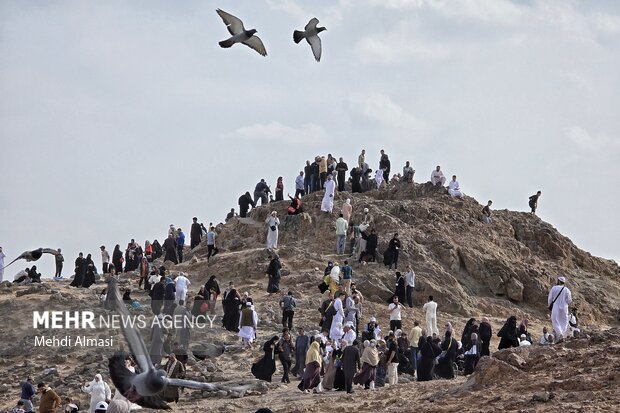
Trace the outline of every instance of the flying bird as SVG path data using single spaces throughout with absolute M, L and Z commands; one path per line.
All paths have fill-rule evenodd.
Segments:
M 222 48 L 230 48 L 236 43 L 242 43 L 253 49 L 263 56 L 267 56 L 267 53 L 264 45 L 259 37 L 254 34 L 258 31 L 255 29 L 247 30 L 245 29 L 242 21 L 238 18 L 218 8 L 216 11 L 226 25 L 232 37 L 226 40 L 218 42 Z
M 132 372 L 124 366 L 127 353 L 118 353 L 109 358 L 108 366 L 111 379 L 121 394 L 130 401 L 146 408 L 169 410 L 170 408 L 160 395 L 161 391 L 167 386 L 176 386 L 211 391 L 230 390 L 242 393 L 249 389 L 251 385 L 231 387 L 218 384 L 199 382 L 184 379 L 168 378 L 163 370 L 157 370 L 152 363 L 146 345 L 135 327 L 123 322 L 121 326 L 126 340 L 139 368 L 139 373 Z M 112 295 L 112 303 L 115 309 L 120 313 L 121 319 L 130 319 L 131 317 L 121 298 L 116 279 L 109 280 L 108 295 Z
M 321 57 L 322 47 L 321 40 L 317 34 L 327 29 L 324 27 L 317 27 L 319 20 L 316 18 L 312 18 L 304 28 L 305 31 L 294 30 L 293 35 L 294 42 L 298 44 L 304 37 L 310 45 L 315 58 L 318 63 Z
M 3 269 L 6 268 L 16 261 L 24 258 L 27 262 L 36 261 L 41 258 L 42 254 L 46 253 L 55 255 L 56 256 L 60 254 L 57 249 L 45 248 L 39 248 L 35 250 L 23 252 L 22 254 L 5 266 Z

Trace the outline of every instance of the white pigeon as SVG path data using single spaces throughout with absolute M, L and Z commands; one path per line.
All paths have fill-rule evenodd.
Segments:
M 293 34 L 293 38 L 295 43 L 299 43 L 304 37 L 310 45 L 312 49 L 315 58 L 318 63 L 320 61 L 322 49 L 321 40 L 317 34 L 327 29 L 324 27 L 317 27 L 319 20 L 316 18 L 312 18 L 305 27 L 305 31 L 301 31 L 295 30 Z
M 226 40 L 218 42 L 222 48 L 230 48 L 236 43 L 242 43 L 253 49 L 263 56 L 267 56 L 267 53 L 264 45 L 259 37 L 254 34 L 258 31 L 255 29 L 247 30 L 245 29 L 242 21 L 238 18 L 218 8 L 216 11 L 226 25 L 232 37 Z

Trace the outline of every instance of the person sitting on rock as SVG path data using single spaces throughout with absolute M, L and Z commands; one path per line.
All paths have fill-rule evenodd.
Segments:
M 451 181 L 448 186 L 448 193 L 453 197 L 463 197 L 463 194 L 458 183 L 456 175 L 453 175 Z
M 481 221 L 488 224 L 492 223 L 493 221 L 492 216 L 491 218 L 492 213 L 490 209 L 492 202 L 493 201 L 489 200 L 486 206 L 483 207 L 482 212 Z
M 303 210 L 301 206 L 301 202 L 300 198 L 298 194 L 295 195 L 295 198 L 291 197 L 290 194 L 287 194 L 291 202 L 287 210 L 288 215 L 297 215 L 303 212 Z
M 445 180 L 446 180 L 444 175 L 440 168 L 439 164 L 433 172 L 432 170 L 431 177 L 431 181 L 432 185 L 437 186 L 444 186 L 445 184 Z
M 527 339 L 527 338 L 526 334 L 522 334 L 521 333 L 520 338 L 519 346 L 531 346 L 531 344 Z
M 550 345 L 554 344 L 554 339 L 553 335 L 549 333 L 547 327 L 543 327 L 543 334 L 539 342 L 540 345 Z
M 413 178 L 415 173 L 415 170 L 410 166 L 410 162 L 406 160 L 406 164 L 403 168 L 403 172 L 402 179 L 404 182 L 413 182 Z
M 27 266 L 25 270 L 23 270 L 19 271 L 14 277 L 14 279 L 13 283 L 18 284 L 27 284 L 31 282 L 30 277 L 29 279 L 28 275 L 30 269 Z
M 579 327 L 578 328 L 577 307 L 573 307 L 571 313 L 569 317 L 569 321 L 568 336 L 577 336 L 581 331 Z
M 25 404 L 23 400 L 19 400 L 14 408 L 8 411 L 8 413 L 26 413 L 24 409 L 25 408 Z

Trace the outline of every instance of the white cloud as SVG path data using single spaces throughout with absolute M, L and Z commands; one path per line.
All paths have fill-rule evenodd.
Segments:
M 425 5 L 430 7 L 442 15 L 446 17 L 454 18 L 464 20 L 476 20 L 496 24 L 516 24 L 523 13 L 521 9 L 511 1 L 505 0 L 425 0 Z
M 594 13 L 591 18 L 595 28 L 606 34 L 616 34 L 620 33 L 620 16 L 612 15 L 604 13 Z
M 575 126 L 568 129 L 566 133 L 567 138 L 581 149 L 594 152 L 603 150 L 607 151 L 620 149 L 620 139 L 611 137 L 604 133 L 599 133 L 595 135 L 592 134 L 584 128 L 577 126 Z
M 356 46 L 356 54 L 363 63 L 387 65 L 402 63 L 412 59 L 425 62 L 446 59 L 451 55 L 451 50 L 447 45 L 427 40 L 420 34 L 412 26 L 405 22 L 401 22 L 395 26 L 393 30 L 381 34 L 373 33 L 366 36 L 359 41 Z
M 271 9 L 276 10 L 282 11 L 290 15 L 303 20 L 307 18 L 308 14 L 304 8 L 294 0 L 267 0 L 267 4 Z
M 426 123 L 407 111 L 384 94 L 373 92 L 368 93 L 354 93 L 349 96 L 349 102 L 352 110 L 361 114 L 365 119 L 390 132 L 398 131 L 405 132 L 414 136 L 419 136 L 427 133 L 429 128 Z
M 305 143 L 310 144 L 315 144 L 325 140 L 326 136 L 325 130 L 320 126 L 313 123 L 305 124 L 297 128 L 284 125 L 277 121 L 273 121 L 269 123 L 256 123 L 252 125 L 239 128 L 229 133 L 225 134 L 225 138 L 236 138 L 249 141 L 264 142 L 276 142 L 284 144 L 294 144 L 296 145 Z

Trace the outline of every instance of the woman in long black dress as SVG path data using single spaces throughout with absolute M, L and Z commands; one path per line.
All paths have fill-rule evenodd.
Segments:
M 117 244 L 113 250 L 112 261 L 117 273 L 119 274 L 122 273 L 123 268 L 122 265 L 123 254 L 121 250 L 120 249 L 120 245 Z
M 234 332 L 238 332 L 239 318 L 239 309 L 241 302 L 240 297 L 238 293 L 231 283 L 230 288 L 225 291 L 222 302 L 224 309 L 223 326 L 226 330 Z
M 420 355 L 420 359 L 417 364 L 417 381 L 428 381 L 432 380 L 432 374 L 435 358 L 441 354 L 441 348 L 432 342 L 432 337 L 430 336 L 426 337 L 422 336 L 419 341 L 418 346 Z
M 400 272 L 396 272 L 396 286 L 395 295 L 397 295 L 399 300 L 399 303 L 406 303 L 406 294 L 405 279 Z
M 209 279 L 205 284 L 204 289 L 206 296 L 205 294 L 205 299 L 208 299 L 208 295 L 212 287 L 213 288 L 214 288 L 216 295 L 216 300 L 221 293 L 220 288 L 215 275 L 212 275 Z
M 201 309 L 202 305 L 206 303 L 205 296 L 205 287 L 203 286 L 202 285 L 199 291 L 194 298 L 194 300 L 191 314 L 196 317 L 202 315 L 204 316 L 207 313 Z
M 73 280 L 70 286 L 81 288 L 83 285 L 86 272 L 86 261 L 81 252 L 78 257 L 75 261 L 75 275 Z
M 510 316 L 507 320 L 503 326 L 497 334 L 497 336 L 501 338 L 498 347 L 499 350 L 506 348 L 515 347 L 519 347 L 518 333 L 517 324 L 517 320 L 516 316 Z
M 278 345 L 279 337 L 275 336 L 263 345 L 264 357 L 252 365 L 251 372 L 257 379 L 272 382 L 272 377 L 276 370 L 275 356 L 280 352 Z
M 435 369 L 436 373 L 439 377 L 447 379 L 451 379 L 455 378 L 454 366 L 454 362 L 456 358 L 458 348 L 458 344 L 456 340 L 452 336 L 451 331 L 446 331 L 444 340 L 441 344 L 442 355 L 444 351 L 446 353 L 439 360 L 437 364 Z
M 86 270 L 85 276 L 83 282 L 82 287 L 87 288 L 88 288 L 93 284 L 95 283 L 95 269 L 94 262 L 93 262 L 91 254 L 88 254 L 85 260 Z

